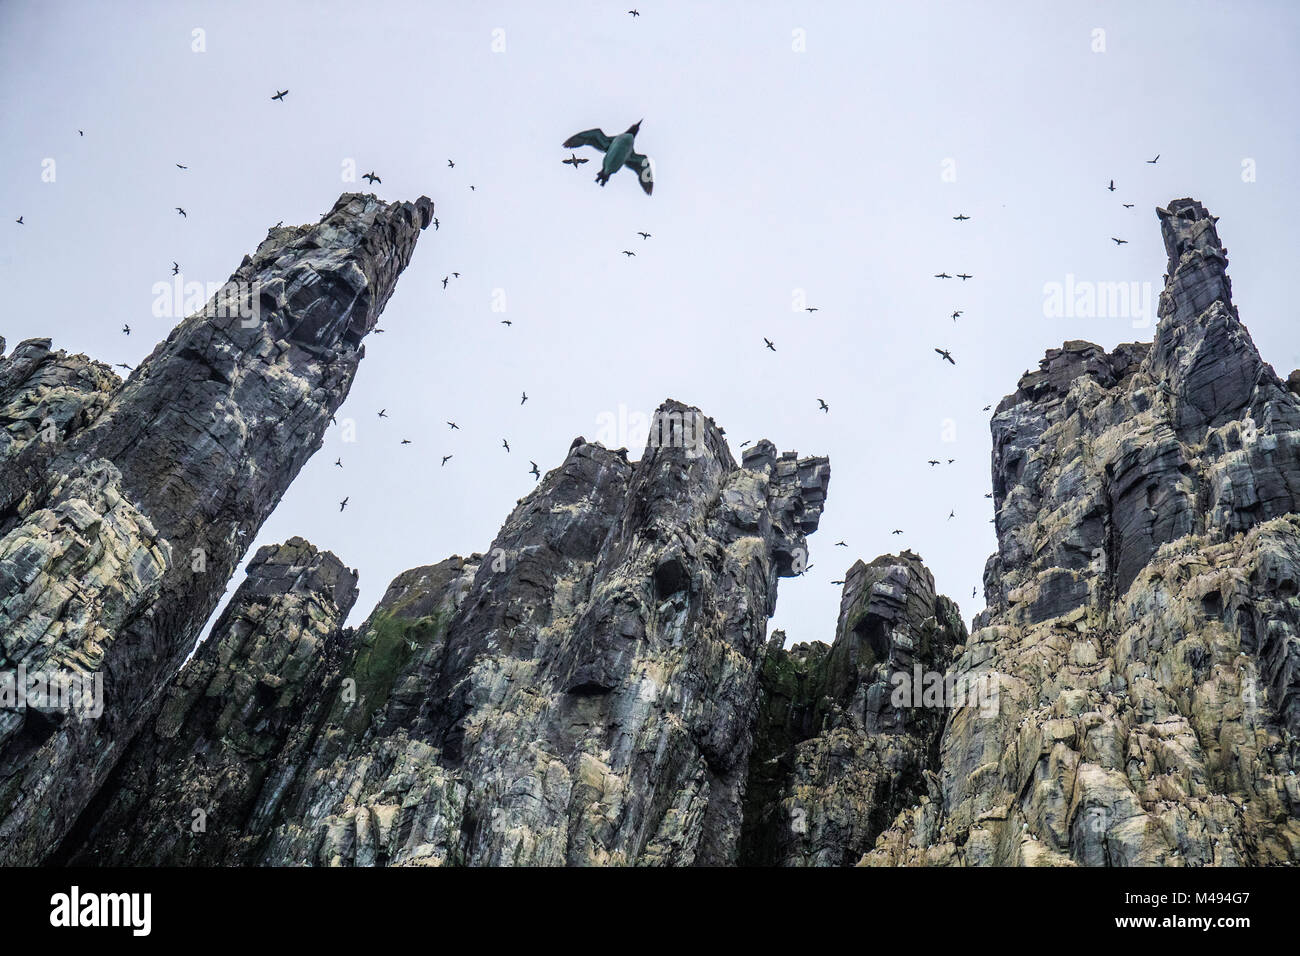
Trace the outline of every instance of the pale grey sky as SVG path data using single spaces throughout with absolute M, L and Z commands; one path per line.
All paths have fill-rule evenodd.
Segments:
M 0 329 L 11 345 L 37 335 L 111 363 L 140 361 L 176 320 L 152 317 L 153 288 L 178 260 L 188 281 L 222 282 L 276 221 L 314 221 L 344 191 L 370 188 L 341 179 L 347 161 L 384 179 L 373 191 L 390 200 L 432 197 L 442 229 L 427 231 L 387 310 L 340 417 L 358 422 L 354 445 L 332 430 L 253 545 L 301 534 L 361 571 L 358 623 L 400 570 L 485 548 L 516 501 L 533 486 L 527 460 L 555 468 L 575 435 L 596 438 L 601 415 L 648 414 L 667 396 L 699 406 L 725 428 L 735 453 L 747 438 L 832 459 L 830 497 L 806 577 L 782 582 L 776 619 L 792 641 L 833 638 L 842 573 L 854 559 L 912 547 L 970 620 L 992 536 L 987 413 L 1050 348 L 1077 337 L 1108 346 L 1152 337 L 1140 316 L 1048 316 L 1046 283 L 1150 282 L 1152 313 L 1165 262 L 1153 206 L 1191 195 L 1219 214 L 1238 306 L 1265 358 L 1283 374 L 1298 365 L 1289 224 L 1300 204 L 1297 109 L 1300 4 L 1276 3 L 672 3 L 626 0 L 601 3 L 6 3 L 0 4 L 0 282 L 7 304 Z M 655 160 L 656 194 L 647 198 L 626 171 L 599 189 L 593 161 L 575 173 L 559 143 L 588 126 L 617 131 L 644 117 L 637 147 Z M 938 271 L 973 273 L 969 282 L 931 278 Z M 819 313 L 793 311 L 797 289 Z M 955 369 L 931 350 L 952 349 Z

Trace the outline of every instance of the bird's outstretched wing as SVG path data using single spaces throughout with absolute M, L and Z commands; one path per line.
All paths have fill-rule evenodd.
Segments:
M 640 184 L 647 195 L 651 195 L 653 190 L 653 167 L 647 156 L 632 151 L 624 163 L 624 167 L 633 170 L 638 176 Z
M 603 152 L 607 150 L 612 139 L 599 129 L 589 129 L 574 135 L 565 140 L 562 146 L 571 149 L 582 146 L 591 146 Z

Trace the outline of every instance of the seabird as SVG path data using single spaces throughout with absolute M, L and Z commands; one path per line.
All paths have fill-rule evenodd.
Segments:
M 451 276 L 455 278 L 459 278 L 460 276 L 460 272 L 456 272 L 452 271 Z
M 173 269 L 172 274 L 177 275 L 179 271 L 179 265 L 174 260 L 173 265 Z
M 582 146 L 590 146 L 606 153 L 600 170 L 595 181 L 603 187 L 614 173 L 625 166 L 637 172 L 641 186 L 647 195 L 651 194 L 653 189 L 652 173 L 648 157 L 634 151 L 634 142 L 641 122 L 640 120 L 622 133 L 611 138 L 598 128 L 583 131 L 566 139 L 562 146 L 571 149 Z
M 842 580 L 834 580 L 829 583 L 836 585 L 842 585 L 846 582 Z
M 570 157 L 561 161 L 563 163 L 572 165 L 575 170 L 577 170 L 580 164 L 588 163 L 589 159 L 585 157 L 577 157 L 575 152 Z
M 945 272 L 942 272 L 934 275 L 934 277 L 944 279 L 949 279 L 953 277 Z
M 973 276 L 969 274 L 959 274 L 956 276 L 964 281 L 973 277 Z
M 402 439 L 400 443 L 402 445 L 407 445 L 412 443 L 410 440 L 406 439 Z
M 450 454 L 442 457 L 440 467 L 445 466 L 445 463 L 454 456 Z
M 642 240 L 647 240 L 652 237 L 648 232 L 639 231 L 636 233 L 644 239 Z
M 123 334 L 130 335 L 131 331 L 129 324 L 124 324 L 122 330 Z
M 450 279 L 450 276 L 445 276 L 442 281 L 442 285 L 445 291 Z
M 1124 204 L 1122 204 L 1124 208 L 1133 208 L 1134 204 L 1128 203 Z
M 819 398 L 817 400 L 819 404 L 820 409 L 824 412 L 828 412 L 829 408 L 828 404 L 823 399 Z
M 959 221 L 964 221 L 970 219 L 970 217 L 963 214 L 958 215 L 953 217 L 954 220 Z
M 991 409 L 991 405 L 987 405 L 983 407 L 982 411 L 987 411 Z
M 185 210 L 181 207 L 175 207 L 176 211 L 182 216 L 187 218 L 187 214 Z
M 447 423 L 452 430 L 459 430 L 459 426 L 454 422 L 448 421 Z
M 115 367 L 120 367 L 129 370 L 133 367 L 126 363 L 117 363 Z
M 943 359 L 954 365 L 956 364 L 949 351 L 937 348 L 933 350 L 940 355 Z
M 1157 154 L 1155 158 L 1145 161 L 1149 164 L 1153 164 L 1157 163 L 1158 159 L 1160 158 L 1160 154 Z
M 382 183 L 382 180 L 372 171 L 364 175 L 362 178 L 367 180 L 371 184 L 378 183 Z
M 19 215 L 21 216 L 17 218 L 16 223 L 19 224 L 24 224 L 23 217 L 23 216 Z
M 772 341 L 764 337 L 763 339 L 767 348 L 775 353 L 776 350 Z
M 928 460 L 928 464 L 933 467 L 942 463 L 938 460 Z
M 815 307 L 806 307 L 805 310 L 806 312 L 813 313 L 819 311 L 819 308 Z
M 635 18 L 640 16 L 639 12 L 635 8 L 628 11 L 631 16 Z
M 746 441 L 741 443 L 739 447 L 743 448 L 751 444 L 752 444 L 752 440 L 748 440 Z
M 834 546 L 847 547 L 847 543 L 842 540 L 836 542 Z
M 951 316 L 954 322 L 959 316 L 963 314 L 962 310 L 958 310 L 953 312 Z
M 955 510 L 951 511 L 948 517 L 948 521 L 955 517 Z
M 282 101 L 289 91 L 288 89 L 282 91 L 278 91 L 275 95 L 271 97 L 274 100 L 278 100 Z
M 893 535 L 900 535 L 904 532 L 900 529 L 895 529 L 890 533 Z
M 174 165 L 179 169 L 184 170 L 188 169 L 188 167 L 184 165 L 178 163 Z
M 521 397 L 521 405 L 525 403 L 528 399 L 526 392 L 522 392 Z
M 346 507 L 348 503 L 350 496 L 346 496 L 340 503 L 340 512 L 342 512 Z
M 1115 190 L 1114 182 L 1112 178 L 1109 182 L 1108 190 L 1114 192 Z
M 450 168 L 454 168 L 455 164 L 452 160 L 448 159 L 448 167 Z
M 378 412 L 378 417 L 388 417 L 386 414 L 386 407 Z
M 510 447 L 507 440 L 503 439 L 503 446 L 508 453 L 510 452 Z
M 540 478 L 540 472 L 537 464 L 530 460 L 531 469 L 529 473 L 532 474 L 538 481 Z
M 510 326 L 513 324 L 511 320 L 501 320 L 500 324 L 504 324 L 505 325 Z
M 436 232 L 440 228 L 440 224 L 439 219 L 435 217 L 432 221 Z
M 1128 240 L 1118 239 L 1120 238 L 1111 237 L 1114 242 L 1118 245 L 1126 244 Z
M 336 458 L 335 465 L 337 467 L 342 467 L 341 458 L 340 456 L 340 458 Z
M 625 250 L 623 250 L 623 254 L 626 256 L 633 257 L 635 256 L 635 253 L 631 251 Z

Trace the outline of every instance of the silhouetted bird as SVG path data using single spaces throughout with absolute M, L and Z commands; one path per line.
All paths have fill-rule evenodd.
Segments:
M 283 101 L 284 97 L 288 94 L 289 90 L 288 89 L 281 91 L 277 91 L 277 93 L 271 97 L 274 100 L 278 100 Z
M 904 532 L 900 529 L 894 529 L 891 533 L 891 534 L 896 535 L 900 535 Z
M 21 216 L 16 219 L 16 223 L 19 224 L 24 224 L 24 220 L 23 216 Z
M 970 219 L 970 217 L 963 214 L 958 215 L 953 217 L 954 220 L 959 221 L 964 221 Z
M 446 466 L 444 464 L 454 456 L 449 454 L 450 455 L 442 456 L 440 467 Z
M 819 311 L 819 308 L 815 307 L 806 307 L 805 310 L 806 312 L 813 313 Z
M 1120 239 L 1118 238 L 1112 237 L 1112 241 L 1113 241 L 1118 245 L 1126 244 L 1127 240 Z
M 187 214 L 185 210 L 181 207 L 175 207 L 176 211 L 182 216 L 187 218 Z
M 743 448 L 748 446 L 748 445 L 752 444 L 752 440 L 748 440 L 744 442 L 743 441 L 739 447 Z
M 340 503 L 340 512 L 342 512 L 346 507 L 351 496 L 346 496 Z
M 460 273 L 458 272 L 452 272 L 451 274 L 453 278 L 458 278 L 460 277 Z
M 504 324 L 505 325 L 510 326 L 513 324 L 511 320 L 501 320 L 500 324 Z
M 521 405 L 525 403 L 528 399 L 526 392 L 523 392 L 521 396 Z
M 772 341 L 764 337 L 766 348 L 774 352 L 776 351 L 775 347 Z
M 1159 158 L 1160 158 L 1160 154 L 1157 154 L 1155 158 L 1145 161 L 1149 164 L 1153 164 L 1157 163 Z
M 362 178 L 367 180 L 371 184 L 378 183 L 382 183 L 382 179 L 376 175 L 371 171 L 364 175 Z
M 459 426 L 456 423 L 448 421 L 447 423 L 452 430 L 459 430 Z
M 581 164 L 587 163 L 589 159 L 585 157 L 577 157 L 575 153 L 571 153 L 571 157 L 563 160 L 562 163 L 571 164 L 576 171 Z
M 949 351 L 937 348 L 933 350 L 942 356 L 942 358 L 955 366 L 955 361 Z
M 439 220 L 435 217 L 432 222 L 435 227 L 435 232 L 440 228 L 440 224 Z
M 635 253 L 627 250 L 623 250 L 623 255 L 630 257 L 634 257 Z
M 1130 209 L 1134 207 L 1134 204 L 1128 203 L 1124 204 L 1122 204 L 1124 208 L 1130 208 Z
M 471 190 L 472 191 L 476 191 L 476 187 L 475 186 L 471 184 L 469 187 Z
M 1109 181 L 1108 190 L 1114 192 L 1115 188 L 1113 179 Z
M 337 467 L 338 467 L 342 468 L 341 457 L 340 458 L 336 458 L 335 465 Z
M 991 409 L 991 405 L 987 405 L 983 407 L 982 411 L 987 411 Z
M 948 520 L 950 520 L 955 517 L 955 511 L 950 511 L 950 515 L 948 516 Z
M 448 159 L 448 167 L 450 168 L 454 168 L 455 164 L 452 160 Z
M 179 164 L 175 164 L 178 169 L 184 170 L 188 169 L 188 167 L 184 165 L 177 163 Z
M 529 473 L 532 474 L 538 481 L 540 478 L 540 472 L 538 466 L 535 462 L 530 461 L 531 469 Z
M 174 260 L 173 265 L 172 275 L 177 275 L 179 271 L 179 265 Z
M 842 540 L 836 542 L 834 546 L 843 547 L 847 547 L 847 543 Z
M 842 580 L 834 580 L 829 583 L 836 585 L 842 585 L 846 582 Z
M 412 443 L 410 440 L 404 439 L 399 443 L 402 445 L 408 445 Z
M 83 131 L 79 129 L 78 131 L 79 135 L 80 136 L 84 137 L 84 131 Z
M 442 285 L 445 290 L 450 280 L 450 276 L 446 276 L 442 281 Z
M 653 236 L 647 232 L 639 231 L 637 234 L 643 238 L 643 240 L 647 240 Z
M 928 464 L 933 467 L 942 463 L 938 460 L 928 460 Z
M 133 367 L 126 363 L 117 363 L 115 367 L 119 367 L 123 368 L 130 371 Z
M 973 277 L 972 275 L 968 274 L 959 274 L 956 276 L 964 281 Z
M 819 408 L 824 412 L 829 412 L 829 405 L 822 399 L 818 397 Z
M 508 453 L 510 452 L 510 447 L 507 440 L 503 439 L 503 446 Z
M 945 272 L 941 272 L 933 277 L 944 279 L 949 279 L 953 277 Z
M 955 321 L 959 316 L 963 314 L 963 312 L 959 310 L 953 312 L 951 317 Z
M 386 408 L 382 409 L 378 412 L 378 417 L 388 417 L 386 414 Z
M 641 124 L 640 120 L 622 133 L 612 138 L 599 129 L 585 130 L 566 139 L 562 146 L 571 149 L 582 146 L 590 146 L 606 153 L 600 170 L 595 181 L 603 187 L 614 173 L 625 166 L 636 171 L 641 185 L 646 194 L 653 194 L 653 181 L 648 157 L 634 151 L 634 141 Z
M 635 8 L 628 11 L 631 16 L 635 18 L 640 16 L 639 12 Z
M 124 324 L 122 331 L 123 334 L 130 335 L 131 331 L 129 324 Z

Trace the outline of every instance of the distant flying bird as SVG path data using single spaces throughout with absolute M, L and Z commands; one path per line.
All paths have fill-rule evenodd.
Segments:
M 21 216 L 17 218 L 16 223 L 19 224 L 24 224 L 23 216 Z
M 130 335 L 131 331 L 129 324 L 124 324 L 122 331 L 123 334 Z
M 1115 188 L 1113 179 L 1109 181 L 1108 190 L 1114 192 Z
M 822 399 L 818 397 L 819 408 L 824 412 L 829 412 L 829 405 Z
M 445 290 L 449 282 L 450 278 L 451 277 L 447 276 L 442 280 L 442 285 Z
M 348 503 L 350 496 L 346 496 L 340 503 L 340 512 L 342 512 L 346 507 Z
M 950 520 L 955 517 L 955 511 L 950 511 L 950 515 L 948 517 L 949 521 Z
M 435 217 L 432 222 L 435 227 L 435 232 L 440 228 L 440 224 L 439 220 Z
M 972 598 L 976 598 L 976 587 L 972 587 Z
M 410 440 L 406 439 L 402 439 L 400 443 L 402 445 L 408 445 L 412 443 Z
M 963 273 L 956 276 L 964 281 L 974 277 L 972 275 Z
M 340 458 L 336 458 L 335 465 L 337 467 L 338 467 L 342 468 L 341 457 Z
M 834 580 L 829 583 L 836 585 L 842 585 L 846 582 L 842 580 Z
M 458 272 L 452 272 L 451 274 L 453 278 L 458 278 L 460 277 L 460 273 Z
M 937 460 L 928 460 L 928 464 L 933 467 L 942 463 Z
M 116 367 L 120 367 L 129 370 L 133 367 L 126 363 L 117 363 Z
M 1120 239 L 1118 238 L 1112 237 L 1112 241 L 1113 241 L 1118 245 L 1126 244 L 1127 240 Z
M 454 456 L 450 454 L 442 457 L 440 467 L 446 466 L 444 464 Z
M 448 159 L 448 167 L 450 168 L 454 168 L 455 164 L 452 160 Z
M 176 211 L 182 216 L 187 218 L 187 214 L 185 210 L 181 207 L 175 207 Z
M 521 399 L 521 405 L 525 403 L 528 399 L 527 393 L 523 391 Z
M 813 313 L 819 311 L 819 308 L 815 307 L 806 307 L 805 310 L 806 312 Z
M 376 175 L 373 171 L 371 171 L 364 175 L 362 178 L 367 180 L 371 184 L 378 183 L 382 183 L 382 179 Z
M 571 153 L 571 157 L 563 160 L 562 163 L 571 165 L 576 170 L 578 169 L 580 164 L 588 163 L 589 159 L 585 157 L 577 157 L 575 153 Z
M 447 423 L 452 430 L 459 430 L 459 426 L 454 422 L 448 421 Z
M 476 187 L 475 186 L 471 184 L 469 187 L 471 190 L 472 191 L 476 191 Z
M 510 447 L 507 440 L 503 439 L 503 446 L 508 453 L 510 452 Z
M 372 330 L 374 334 L 384 334 L 385 330 L 377 327 Z
M 1126 204 L 1122 204 L 1124 208 L 1133 208 L 1134 204 L 1128 203 Z
M 275 95 L 271 97 L 274 100 L 278 100 L 283 101 L 284 97 L 288 94 L 289 90 L 287 89 L 282 91 L 278 91 Z
M 983 496 L 987 499 L 991 499 L 993 496 L 991 492 L 987 493 Z
M 388 417 L 386 414 L 386 407 L 378 412 L 378 417 Z
M 643 238 L 643 240 L 647 240 L 652 237 L 648 232 L 640 231 L 637 234 Z
M 987 405 L 983 407 L 982 411 L 987 411 L 991 409 L 991 405 Z
M 1158 159 L 1160 158 L 1160 154 L 1157 154 L 1155 158 L 1145 161 L 1149 164 L 1153 164 L 1157 163 Z
M 635 18 L 640 16 L 639 12 L 635 8 L 628 11 L 631 16 Z
M 78 131 L 79 135 L 80 136 L 84 137 L 84 131 L 83 131 L 79 129 Z
M 174 260 L 173 265 L 172 275 L 177 275 L 179 271 L 179 265 Z
M 933 277 L 944 279 L 949 279 L 953 277 L 945 272 L 941 272 Z
M 895 529 L 890 533 L 893 535 L 900 535 L 904 532 L 900 529 Z
M 934 351 L 942 356 L 942 358 L 955 366 L 955 361 L 948 350 L 946 350 L 935 348 Z
M 763 339 L 765 343 L 767 349 L 775 352 L 776 350 L 772 341 L 764 337 Z
M 963 221 L 968 220 L 971 218 L 963 214 L 960 214 L 951 218 L 957 221 Z
M 532 474 L 538 481 L 540 478 L 540 472 L 537 464 L 530 460 L 531 469 L 529 473 Z
M 947 463 L 950 464 L 955 463 L 955 459 L 947 459 Z
M 636 255 L 633 251 L 623 250 L 624 255 L 629 257 L 633 257 Z
M 507 326 L 511 326 L 513 324 L 511 320 L 501 320 L 499 324 L 503 324 Z
M 603 187 L 618 170 L 625 166 L 637 172 L 640 184 L 647 195 L 652 194 L 653 183 L 649 160 L 646 156 L 634 151 L 634 143 L 641 121 L 639 120 L 624 132 L 613 137 L 608 136 L 600 129 L 589 129 L 574 135 L 564 141 L 563 147 L 572 149 L 582 146 L 590 146 L 606 153 L 600 170 L 595 181 Z
M 842 540 L 836 542 L 834 546 L 847 547 L 847 543 Z
M 184 165 L 177 163 L 179 164 L 175 164 L 178 169 L 184 170 L 188 169 L 188 167 Z

